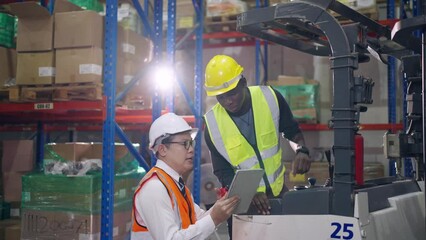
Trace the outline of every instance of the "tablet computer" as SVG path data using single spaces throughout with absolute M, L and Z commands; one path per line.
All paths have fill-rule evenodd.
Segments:
M 237 170 L 234 177 L 230 187 L 228 191 L 228 198 L 236 195 L 240 197 L 240 201 L 236 207 L 233 212 L 235 214 L 239 214 L 246 213 L 250 206 L 252 199 L 256 193 L 260 182 L 264 173 L 264 169 L 249 169 L 245 170 Z

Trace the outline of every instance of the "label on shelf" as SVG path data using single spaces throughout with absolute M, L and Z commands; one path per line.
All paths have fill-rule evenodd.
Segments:
M 117 14 L 117 20 L 120 22 L 122 19 L 130 16 L 130 5 L 126 4 L 122 4 L 118 9 Z
M 50 77 L 55 76 L 55 67 L 39 67 L 39 77 Z
M 35 103 L 34 105 L 34 109 L 37 110 L 43 110 L 50 109 L 54 109 L 54 104 L 52 103 Z
M 102 75 L 102 66 L 95 64 L 80 64 L 79 67 L 79 74 L 89 74 Z
M 123 53 L 129 53 L 133 55 L 135 55 L 136 49 L 137 48 L 133 45 L 128 43 L 123 43 L 122 45 L 122 49 Z
M 18 208 L 12 208 L 14 209 L 10 209 L 10 216 L 13 217 L 20 217 L 20 209 Z

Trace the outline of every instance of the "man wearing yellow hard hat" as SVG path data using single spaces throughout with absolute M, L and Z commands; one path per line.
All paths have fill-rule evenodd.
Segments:
M 261 168 L 265 170 L 265 174 L 252 201 L 252 205 L 256 207 L 260 214 L 270 214 L 271 206 L 269 199 L 276 198 L 280 199 L 287 189 L 284 183 L 284 176 L 285 168 L 281 159 L 282 153 L 280 146 L 280 132 L 289 142 L 296 154 L 292 167 L 292 175 L 306 173 L 310 168 L 309 151 L 305 144 L 304 138 L 298 124 L 294 119 L 291 111 L 285 99 L 279 92 L 268 86 L 247 86 L 247 82 L 243 74 L 244 69 L 231 57 L 224 55 L 216 55 L 208 62 L 205 72 L 205 89 L 208 96 L 215 96 L 218 102 L 204 116 L 206 124 L 205 139 L 210 151 L 215 174 L 223 186 L 229 186 L 232 181 L 236 169 L 248 169 Z M 231 237 L 231 220 L 228 224 Z

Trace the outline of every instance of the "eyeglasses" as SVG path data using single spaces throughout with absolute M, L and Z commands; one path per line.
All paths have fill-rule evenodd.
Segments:
M 190 150 L 189 149 L 191 146 L 195 148 L 195 142 L 196 144 L 195 140 L 185 140 L 187 141 L 179 142 L 165 142 L 162 144 L 169 144 L 173 143 L 183 145 L 186 150 Z

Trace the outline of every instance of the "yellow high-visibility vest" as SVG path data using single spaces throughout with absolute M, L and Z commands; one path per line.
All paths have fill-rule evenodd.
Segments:
M 224 108 L 218 103 L 209 111 L 205 115 L 207 129 L 211 137 L 212 142 L 220 154 L 236 169 L 251 169 L 260 168 L 259 161 L 263 161 L 265 173 L 271 188 L 273 195 L 276 196 L 281 192 L 284 184 L 284 177 L 285 167 L 281 160 L 282 154 L 279 141 L 279 112 L 278 101 L 274 92 L 269 86 L 254 86 L 249 88 L 252 101 L 252 107 L 257 147 L 261 159 L 258 159 L 255 150 L 245 138 Z M 263 178 L 258 188 L 258 192 L 266 192 L 266 187 Z

